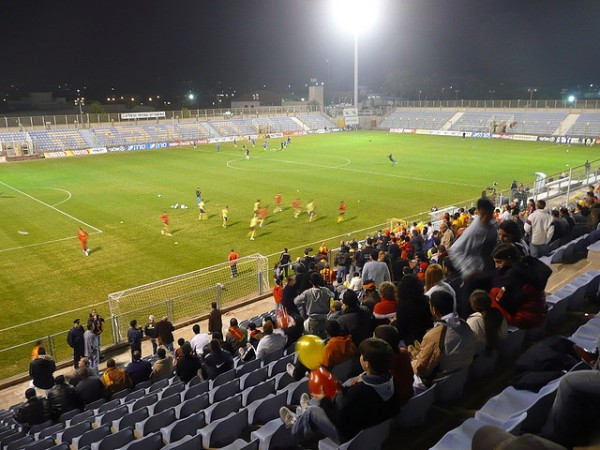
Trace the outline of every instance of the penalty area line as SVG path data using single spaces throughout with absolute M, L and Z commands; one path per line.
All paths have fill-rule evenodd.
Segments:
M 87 223 L 59 209 L 54 206 L 44 202 L 20 190 L 1 181 L 0 180 L 0 184 L 34 201 L 39 203 L 44 206 L 57 212 L 76 222 L 86 226 L 87 227 L 94 230 L 98 233 L 102 233 L 102 230 L 99 229 L 90 224 Z

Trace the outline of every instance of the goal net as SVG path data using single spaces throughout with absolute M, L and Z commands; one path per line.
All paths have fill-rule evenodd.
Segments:
M 155 315 L 158 321 L 166 314 L 171 322 L 179 322 L 209 312 L 211 303 L 216 301 L 220 308 L 237 304 L 270 291 L 268 258 L 259 254 L 254 254 L 236 260 L 236 277 L 229 262 L 223 263 L 140 286 L 109 294 L 108 298 L 111 315 L 116 318 L 120 337 L 125 337 L 130 320 L 136 319 L 142 326 L 150 315 Z

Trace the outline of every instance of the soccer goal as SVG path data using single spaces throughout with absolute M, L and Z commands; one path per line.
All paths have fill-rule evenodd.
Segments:
M 122 291 L 109 294 L 108 298 L 111 315 L 116 319 L 119 337 L 123 338 L 131 320 L 136 319 L 141 326 L 145 323 L 149 315 L 155 315 L 158 321 L 166 314 L 172 322 L 179 322 L 209 312 L 211 303 L 216 301 L 219 307 L 232 306 L 270 291 L 268 258 L 259 254 L 254 254 L 237 260 L 235 269 L 227 262 Z

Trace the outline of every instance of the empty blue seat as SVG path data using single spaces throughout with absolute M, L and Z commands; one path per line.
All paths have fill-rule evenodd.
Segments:
M 202 441 L 205 448 L 223 447 L 231 443 L 239 437 L 247 426 L 248 417 L 246 409 L 242 409 L 241 411 L 231 414 L 224 418 L 212 422 L 206 426 L 199 430 L 199 432 L 202 436 Z
M 366 449 L 379 450 L 382 446 L 384 442 L 388 437 L 390 432 L 391 420 L 387 420 L 379 424 L 362 430 L 352 439 L 344 443 L 338 443 L 329 438 L 320 440 L 318 446 L 319 450 L 359 450 Z

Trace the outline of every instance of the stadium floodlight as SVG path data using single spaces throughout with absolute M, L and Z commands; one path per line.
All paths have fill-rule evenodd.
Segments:
M 571 103 L 575 102 L 576 98 L 574 95 L 569 95 L 568 99 L 569 103 Z
M 189 93 L 188 92 L 187 97 L 190 101 L 193 101 L 195 97 L 193 93 Z
M 374 0 L 332 0 L 333 12 L 335 17 L 341 26 L 349 30 L 353 33 L 354 37 L 354 106 L 358 108 L 358 35 L 372 26 L 377 15 L 378 5 L 378 1 Z

